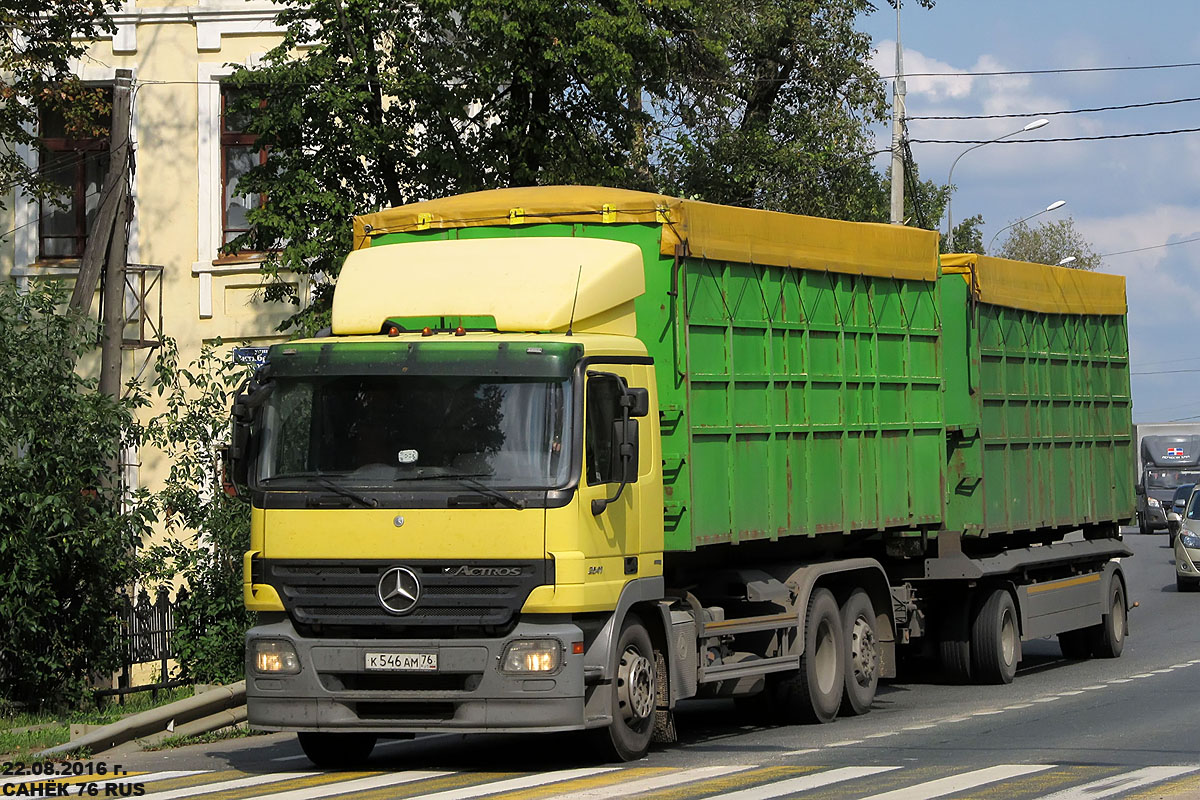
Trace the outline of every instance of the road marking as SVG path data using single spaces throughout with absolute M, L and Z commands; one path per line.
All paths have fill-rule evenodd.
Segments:
M 1121 679 L 1111 679 L 1106 683 L 1113 684 L 1120 684 L 1127 683 L 1133 680 L 1129 678 L 1123 678 Z
M 1174 667 L 1170 668 L 1167 668 L 1155 670 L 1152 671 L 1153 674 L 1163 674 L 1168 673 L 1174 671 Z
M 1152 677 L 1154 675 L 1151 673 L 1143 673 L 1141 674 L 1131 675 L 1130 678 L 1135 679 L 1139 679 Z
M 1090 691 L 1094 690 L 1103 689 L 1107 687 L 1103 684 L 1094 685 L 1090 686 L 1082 687 L 1082 691 Z
M 25 775 L 0 778 L 0 786 L 16 784 L 36 784 L 47 783 L 68 784 L 85 783 L 107 781 L 110 776 L 92 775 L 69 775 L 57 776 L 35 775 Z M 146 773 L 129 772 L 128 775 L 145 775 Z
M 1047 697 L 1037 698 L 1032 701 L 1034 703 L 1045 703 L 1054 701 L 1061 698 L 1057 696 L 1051 696 Z
M 1200 664 L 1200 659 L 1196 659 L 1189 661 L 1188 664 L 1193 665 Z
M 865 739 L 871 739 L 882 738 L 894 735 L 896 731 L 886 731 L 888 732 L 884 732 L 868 735 L 863 738 Z
M 1005 710 L 1017 710 L 1026 708 L 1031 707 L 1034 703 L 1022 703 L 1018 704 L 1010 705 L 1005 707 Z
M 1057 697 L 1063 697 L 1079 695 L 1083 693 L 1083 690 L 1072 690 L 1058 693 Z
M 967 721 L 970 717 L 964 716 L 962 717 L 948 718 L 940 721 L 939 724 L 945 725 L 946 724 L 952 724 L 960 722 Z
M 971 789 L 988 784 L 1050 769 L 1053 765 L 1027 765 L 999 765 L 930 781 L 864 798 L 861 800 L 926 800 Z
M 165 792 L 152 794 L 155 800 L 171 800 L 175 798 L 190 797 L 217 792 L 245 788 L 268 783 L 280 782 L 324 774 L 320 772 L 282 772 L 258 775 L 215 783 L 198 785 Z
M 651 777 L 610 786 L 592 788 L 555 795 L 542 800 L 601 800 L 612 797 L 621 797 L 673 787 L 684 784 L 726 776 L 754 768 L 752 765 L 734 765 L 730 766 L 716 766 L 682 770 L 670 774 Z
M 1062 790 L 1042 797 L 1038 800 L 1096 800 L 1109 797 L 1200 770 L 1199 766 L 1154 766 L 1136 770 Z
M 308 800 L 354 792 L 358 792 L 445 776 L 448 772 L 425 771 L 427 772 L 411 772 L 389 773 L 307 787 L 283 792 L 256 796 L 245 800 Z
M 811 754 L 811 753 L 818 752 L 819 748 L 808 748 L 791 751 L 781 754 L 781 757 L 796 756 Z
M 881 767 L 845 767 L 833 769 L 732 792 L 721 794 L 722 800 L 764 800 L 787 794 L 805 791 L 833 784 L 870 776 L 901 768 L 894 766 Z
M 1004 713 L 1004 709 L 997 709 L 995 710 L 987 710 L 975 712 L 970 715 L 974 717 L 999 714 Z
M 617 771 L 620 768 L 611 767 L 607 768 L 588 768 L 554 771 L 456 789 L 415 796 L 408 800 L 461 800 L 529 788 Z M 293 800 L 281 795 L 274 800 Z
M 863 740 L 849 740 L 832 743 L 823 746 L 829 748 L 836 747 L 840 747 L 851 746 L 861 744 Z
M 1185 668 L 1188 666 L 1198 662 L 1192 661 L 1194 662 L 1186 662 L 1174 665 L 1172 665 L 1171 669 L 1178 669 Z
M 903 731 L 925 730 L 937 727 L 937 723 L 926 723 L 922 724 L 911 725 L 900 729 Z

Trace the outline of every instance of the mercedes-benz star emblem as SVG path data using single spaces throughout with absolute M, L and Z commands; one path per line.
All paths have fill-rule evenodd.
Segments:
M 416 605 L 420 596 L 421 589 L 419 580 L 414 572 L 404 567 L 391 567 L 380 578 L 377 589 L 377 594 L 382 606 L 388 611 L 394 614 L 404 614 L 410 612 Z

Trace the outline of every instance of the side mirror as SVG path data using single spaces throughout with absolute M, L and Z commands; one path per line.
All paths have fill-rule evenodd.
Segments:
M 1135 494 L 1140 495 L 1145 495 L 1145 489 L 1140 483 L 1135 485 Z
M 1178 514 L 1174 512 L 1167 513 L 1167 524 L 1169 532 L 1174 535 L 1180 531 L 1182 523 L 1182 517 Z
M 247 381 L 235 398 L 231 412 L 233 423 L 231 441 L 226 451 L 225 462 L 227 466 L 226 475 L 234 485 L 247 485 L 250 457 L 252 426 L 257 418 L 262 405 L 270 395 L 274 387 L 273 383 L 258 384 L 259 374 Z
M 625 393 L 621 399 L 622 406 L 629 408 L 629 417 L 643 417 L 647 415 L 649 411 L 649 393 L 647 389 L 638 387 L 630 388 L 626 386 Z

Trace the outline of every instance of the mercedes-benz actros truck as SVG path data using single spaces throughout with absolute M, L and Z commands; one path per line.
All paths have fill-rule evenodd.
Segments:
M 317 765 L 364 760 L 378 738 L 430 733 L 589 731 L 618 759 L 638 759 L 654 739 L 672 739 L 676 704 L 697 696 L 743 698 L 782 721 L 822 721 L 870 711 L 880 679 L 893 677 L 902 654 L 923 650 L 957 680 L 999 684 L 1013 681 L 1024 641 L 1055 635 L 1069 658 L 1117 657 L 1126 641 L 1128 599 L 1119 526 L 1135 516 L 1124 278 L 972 255 L 940 257 L 934 232 L 788 215 L 598 187 L 542 187 L 477 193 L 390 209 L 355 219 L 355 245 L 337 279 L 330 331 L 276 346 L 234 405 L 233 469 L 253 500 L 252 544 L 245 558 L 245 603 L 259 618 L 247 637 L 247 713 L 254 728 L 298 732 L 304 750 Z

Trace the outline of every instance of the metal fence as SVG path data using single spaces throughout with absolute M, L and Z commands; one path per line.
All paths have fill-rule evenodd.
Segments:
M 183 685 L 185 681 L 171 678 L 168 671 L 168 661 L 174 654 L 174 636 L 176 629 L 176 608 L 186 597 L 186 589 L 180 589 L 173 601 L 165 587 L 160 587 L 152 600 L 144 588 L 139 592 L 136 599 L 128 598 L 121 613 L 119 636 L 121 640 L 122 665 L 118 688 L 97 690 L 95 694 L 99 703 L 104 697 L 116 696 L 122 705 L 127 694 L 150 690 L 156 698 L 159 690 Z M 159 662 L 158 681 L 148 684 L 131 686 L 133 665 Z

